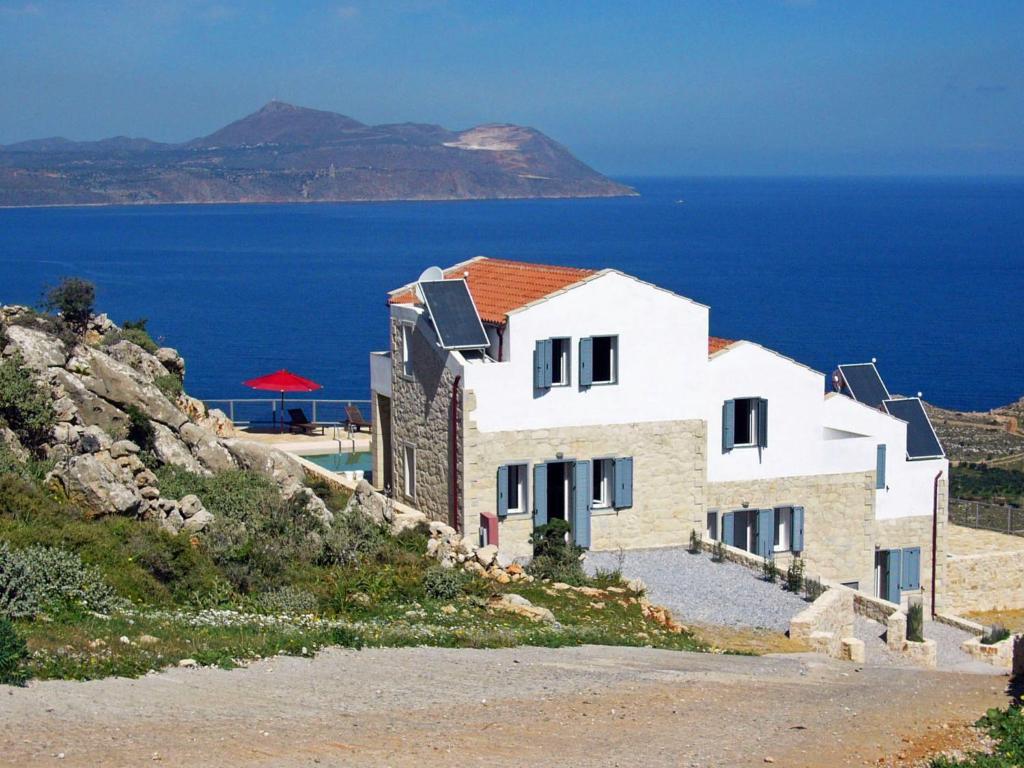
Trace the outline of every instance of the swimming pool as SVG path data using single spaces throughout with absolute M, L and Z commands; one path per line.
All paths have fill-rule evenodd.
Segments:
M 304 458 L 332 472 L 336 473 L 358 471 L 369 473 L 372 468 L 372 454 L 368 452 L 349 452 L 347 453 L 338 453 L 304 456 Z

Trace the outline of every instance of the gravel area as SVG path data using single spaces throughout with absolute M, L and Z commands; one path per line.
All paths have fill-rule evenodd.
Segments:
M 790 619 L 808 606 L 807 602 L 783 590 L 779 583 L 772 584 L 764 581 L 754 572 L 740 565 L 728 562 L 714 563 L 707 553 L 691 554 L 684 548 L 673 547 L 620 552 L 590 552 L 586 560 L 586 568 L 591 574 L 597 569 L 612 569 L 620 565 L 625 578 L 641 578 L 647 585 L 649 598 L 655 603 L 669 608 L 678 620 L 736 627 L 752 627 L 783 631 L 788 630 Z
M 925 637 L 936 641 L 938 670 L 998 675 L 1006 674 L 1002 670 L 975 659 L 962 651 L 961 644 L 972 636 L 968 633 L 951 626 L 937 622 L 926 622 L 924 632 Z M 891 652 L 884 640 L 885 627 L 879 623 L 858 615 L 855 619 L 855 635 L 865 643 L 865 662 L 869 664 L 894 667 L 917 668 L 914 664 L 901 655 Z

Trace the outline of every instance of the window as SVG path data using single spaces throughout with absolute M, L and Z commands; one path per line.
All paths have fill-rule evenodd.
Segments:
M 514 514 L 526 511 L 526 503 L 527 491 L 526 486 L 527 468 L 525 464 L 508 465 L 506 487 L 507 509 L 505 514 Z
M 592 504 L 594 508 L 608 508 L 613 505 L 614 497 L 613 477 L 614 473 L 614 459 L 597 459 L 593 461 L 592 484 Z
M 570 348 L 571 338 L 553 338 L 551 342 L 551 386 L 567 386 L 570 382 Z
M 592 337 L 592 383 L 597 384 L 615 383 L 617 379 L 617 337 L 613 336 Z
M 739 398 L 723 402 L 722 427 L 722 436 L 723 452 L 728 452 L 737 447 L 767 447 L 768 417 L 768 400 L 761 398 Z
M 773 548 L 775 552 L 782 552 L 789 551 L 791 546 L 792 514 L 792 509 L 788 507 L 775 508 L 774 521 L 774 533 Z
M 410 498 L 415 499 L 416 495 L 416 458 L 414 445 L 406 445 L 404 449 L 404 487 L 405 495 Z
M 414 331 L 414 326 L 404 323 L 401 327 L 401 350 L 402 374 L 411 378 L 414 374 L 412 355 L 412 350 Z
M 718 510 L 708 511 L 706 517 L 706 536 L 709 540 L 716 541 L 718 540 Z

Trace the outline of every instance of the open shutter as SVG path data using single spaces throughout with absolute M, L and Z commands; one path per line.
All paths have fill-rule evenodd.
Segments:
M 552 343 L 550 339 L 544 339 L 536 341 L 534 353 L 534 387 L 538 389 L 545 389 L 550 388 L 552 381 Z
M 804 507 L 795 505 L 792 509 L 791 542 L 791 550 L 795 553 L 802 552 L 804 548 Z
M 774 548 L 774 533 L 775 513 L 774 509 L 758 509 L 756 540 L 756 549 L 755 554 L 766 559 L 770 557 Z
M 729 512 L 722 515 L 722 536 L 721 540 L 725 545 L 734 546 L 735 530 L 735 513 Z
M 593 347 L 592 338 L 588 337 L 580 338 L 579 347 L 579 383 L 581 387 L 587 387 L 592 385 L 593 379 Z
M 876 489 L 886 489 L 886 444 L 878 444 L 876 452 Z
M 763 448 L 768 446 L 768 403 L 767 399 L 760 398 L 758 402 L 757 412 L 758 446 Z
M 902 551 L 902 576 L 900 586 L 901 589 L 907 591 L 915 591 L 920 589 L 920 560 L 921 550 L 918 546 L 911 548 L 904 548 Z
M 723 403 L 722 416 L 722 447 L 723 453 L 729 452 L 733 449 L 735 442 L 735 400 L 727 400 Z
M 589 548 L 591 543 L 591 507 L 592 499 L 591 476 L 591 465 L 589 461 L 579 461 L 574 463 L 573 472 L 573 496 L 572 535 L 574 543 L 581 547 Z
M 497 469 L 497 514 L 499 518 L 503 518 L 507 516 L 508 512 L 508 486 L 509 466 L 503 465 Z
M 901 591 L 900 589 L 902 572 L 901 563 L 901 550 L 898 549 L 888 550 L 887 599 L 891 602 L 899 604 L 901 599 Z
M 533 490 L 534 508 L 534 526 L 546 525 L 548 521 L 547 506 L 547 465 L 543 463 L 534 465 L 533 469 L 534 473 L 534 486 Z
M 633 458 L 617 458 L 614 462 L 614 507 L 618 509 L 632 507 L 633 503 Z

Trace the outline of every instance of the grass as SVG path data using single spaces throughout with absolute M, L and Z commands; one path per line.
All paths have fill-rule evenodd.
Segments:
M 1004 610 L 1000 611 L 971 612 L 964 615 L 971 620 L 987 626 L 999 625 L 1004 627 L 1012 633 L 1019 633 L 1024 632 L 1024 610 Z

